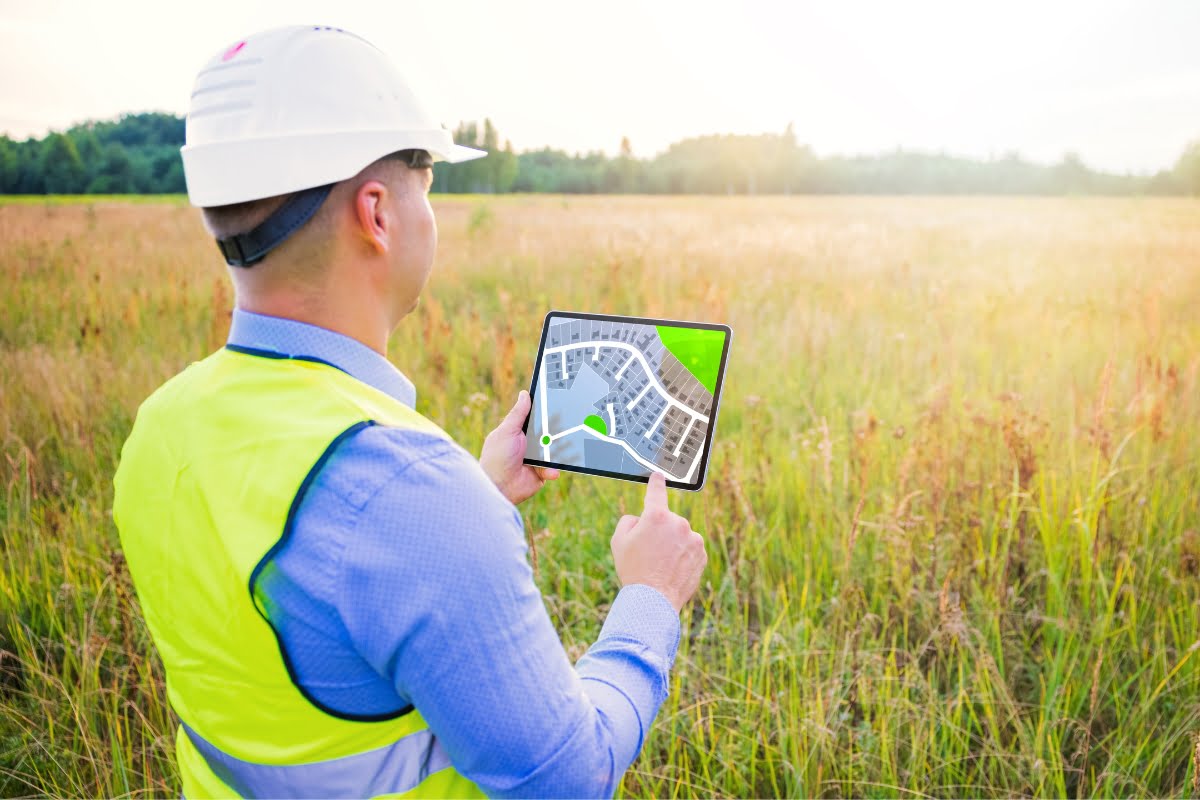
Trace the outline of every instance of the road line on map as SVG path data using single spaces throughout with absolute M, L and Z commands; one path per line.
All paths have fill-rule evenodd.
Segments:
M 662 422 L 672 406 L 668 405 L 664 409 L 658 419 L 647 431 L 644 435 L 645 439 L 650 439 L 653 434 Z
M 661 467 L 645 460 L 624 441 L 606 436 L 585 425 L 579 425 L 553 436 L 552 440 L 563 437 L 579 431 L 583 431 L 603 440 L 623 447 L 637 461 L 651 471 L 659 472 L 673 479 L 678 479 L 668 473 Z
M 692 429 L 696 420 L 693 416 L 689 421 L 689 422 L 684 432 L 676 446 L 673 452 L 674 456 L 678 457 L 685 440 Z
M 642 390 L 627 406 L 627 410 L 632 410 L 635 405 L 642 399 L 652 386 L 648 381 L 646 385 Z

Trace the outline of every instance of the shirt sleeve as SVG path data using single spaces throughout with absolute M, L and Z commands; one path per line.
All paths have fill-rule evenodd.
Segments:
M 413 462 L 366 501 L 344 552 L 336 580 L 337 603 L 349 636 L 359 654 L 419 710 L 459 771 L 493 797 L 608 797 L 641 748 L 647 731 L 667 694 L 668 677 L 680 636 L 679 616 L 663 595 L 648 586 L 627 586 L 616 596 L 599 638 L 573 669 L 550 620 L 528 564 L 521 516 L 493 485 L 474 458 L 455 445 Z

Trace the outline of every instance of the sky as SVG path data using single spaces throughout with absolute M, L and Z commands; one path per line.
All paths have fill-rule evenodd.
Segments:
M 550 146 L 574 152 L 601 150 L 613 154 L 627 135 L 637 156 L 652 156 L 680 138 L 705 134 L 779 132 L 792 122 L 798 139 L 822 155 L 875 153 L 904 147 L 987 159 L 1015 151 L 1034 161 L 1053 163 L 1071 150 L 1096 169 L 1143 174 L 1172 166 L 1187 143 L 1200 136 L 1200 0 L 943 2 L 939 0 L 804 2 L 549 1 L 359 2 L 227 2 L 0 0 L 0 130 L 18 139 L 125 112 L 156 110 L 185 114 L 194 74 L 210 56 L 255 30 L 296 23 L 335 25 L 359 33 L 388 52 L 448 128 L 461 120 L 490 118 L 518 150 Z

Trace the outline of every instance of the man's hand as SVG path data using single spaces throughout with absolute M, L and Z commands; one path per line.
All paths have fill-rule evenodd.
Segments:
M 523 425 L 531 407 L 529 393 L 522 389 L 514 406 L 502 422 L 485 439 L 479 461 L 485 472 L 510 502 L 518 504 L 535 494 L 547 480 L 555 480 L 559 475 L 559 470 L 551 468 L 536 468 L 523 464 L 527 438 L 523 430 Z
M 661 592 L 676 610 L 680 611 L 695 593 L 707 561 L 707 555 L 703 538 L 691 529 L 688 519 L 669 511 L 665 477 L 658 472 L 651 474 L 646 490 L 644 509 L 640 517 L 627 515 L 620 519 L 611 540 L 611 547 L 618 576 L 622 585 L 645 584 Z

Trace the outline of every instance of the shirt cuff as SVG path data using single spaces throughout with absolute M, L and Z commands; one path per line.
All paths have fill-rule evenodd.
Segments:
M 620 590 L 612 605 L 602 628 L 598 642 L 612 636 L 638 641 L 666 659 L 668 666 L 673 665 L 681 634 L 679 614 L 661 592 L 645 584 L 629 584 Z

